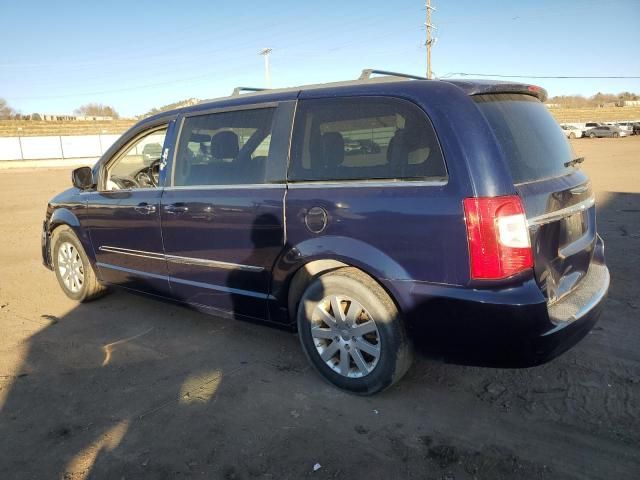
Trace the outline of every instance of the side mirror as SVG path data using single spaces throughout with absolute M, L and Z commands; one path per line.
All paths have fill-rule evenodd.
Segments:
M 86 166 L 77 168 L 72 171 L 72 182 L 75 187 L 81 190 L 85 190 L 90 188 L 94 186 L 95 182 L 93 178 L 93 172 L 91 167 Z

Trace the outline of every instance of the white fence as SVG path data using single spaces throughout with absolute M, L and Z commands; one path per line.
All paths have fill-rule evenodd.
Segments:
M 40 160 L 49 159 L 58 159 L 91 158 L 100 157 L 121 135 L 101 135 L 54 136 L 24 137 L 0 137 L 0 161 Z

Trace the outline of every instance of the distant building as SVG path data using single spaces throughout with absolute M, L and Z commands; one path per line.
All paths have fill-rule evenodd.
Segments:
M 625 100 L 618 102 L 618 106 L 625 107 L 640 107 L 640 100 Z
M 112 116 L 94 116 L 79 115 L 57 114 L 49 114 L 35 113 L 31 115 L 31 120 L 54 121 L 109 121 L 114 120 Z

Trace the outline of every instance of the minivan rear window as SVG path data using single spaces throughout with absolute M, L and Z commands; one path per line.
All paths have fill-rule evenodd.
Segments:
M 543 104 L 533 96 L 522 94 L 492 94 L 490 95 L 478 95 L 473 97 L 478 107 L 492 128 L 504 153 L 515 184 L 523 183 L 565 175 L 573 171 L 574 167 L 564 165 L 576 157 L 562 130 Z

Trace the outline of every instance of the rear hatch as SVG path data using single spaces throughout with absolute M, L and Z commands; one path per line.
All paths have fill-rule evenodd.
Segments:
M 529 225 L 536 280 L 549 303 L 553 303 L 574 289 L 586 274 L 592 259 L 597 236 L 594 197 L 588 178 L 579 168 L 578 160 L 559 126 L 541 102 L 534 96 L 516 93 L 479 94 L 472 97 L 492 128 L 503 151 L 514 181 L 516 190 L 523 201 Z

